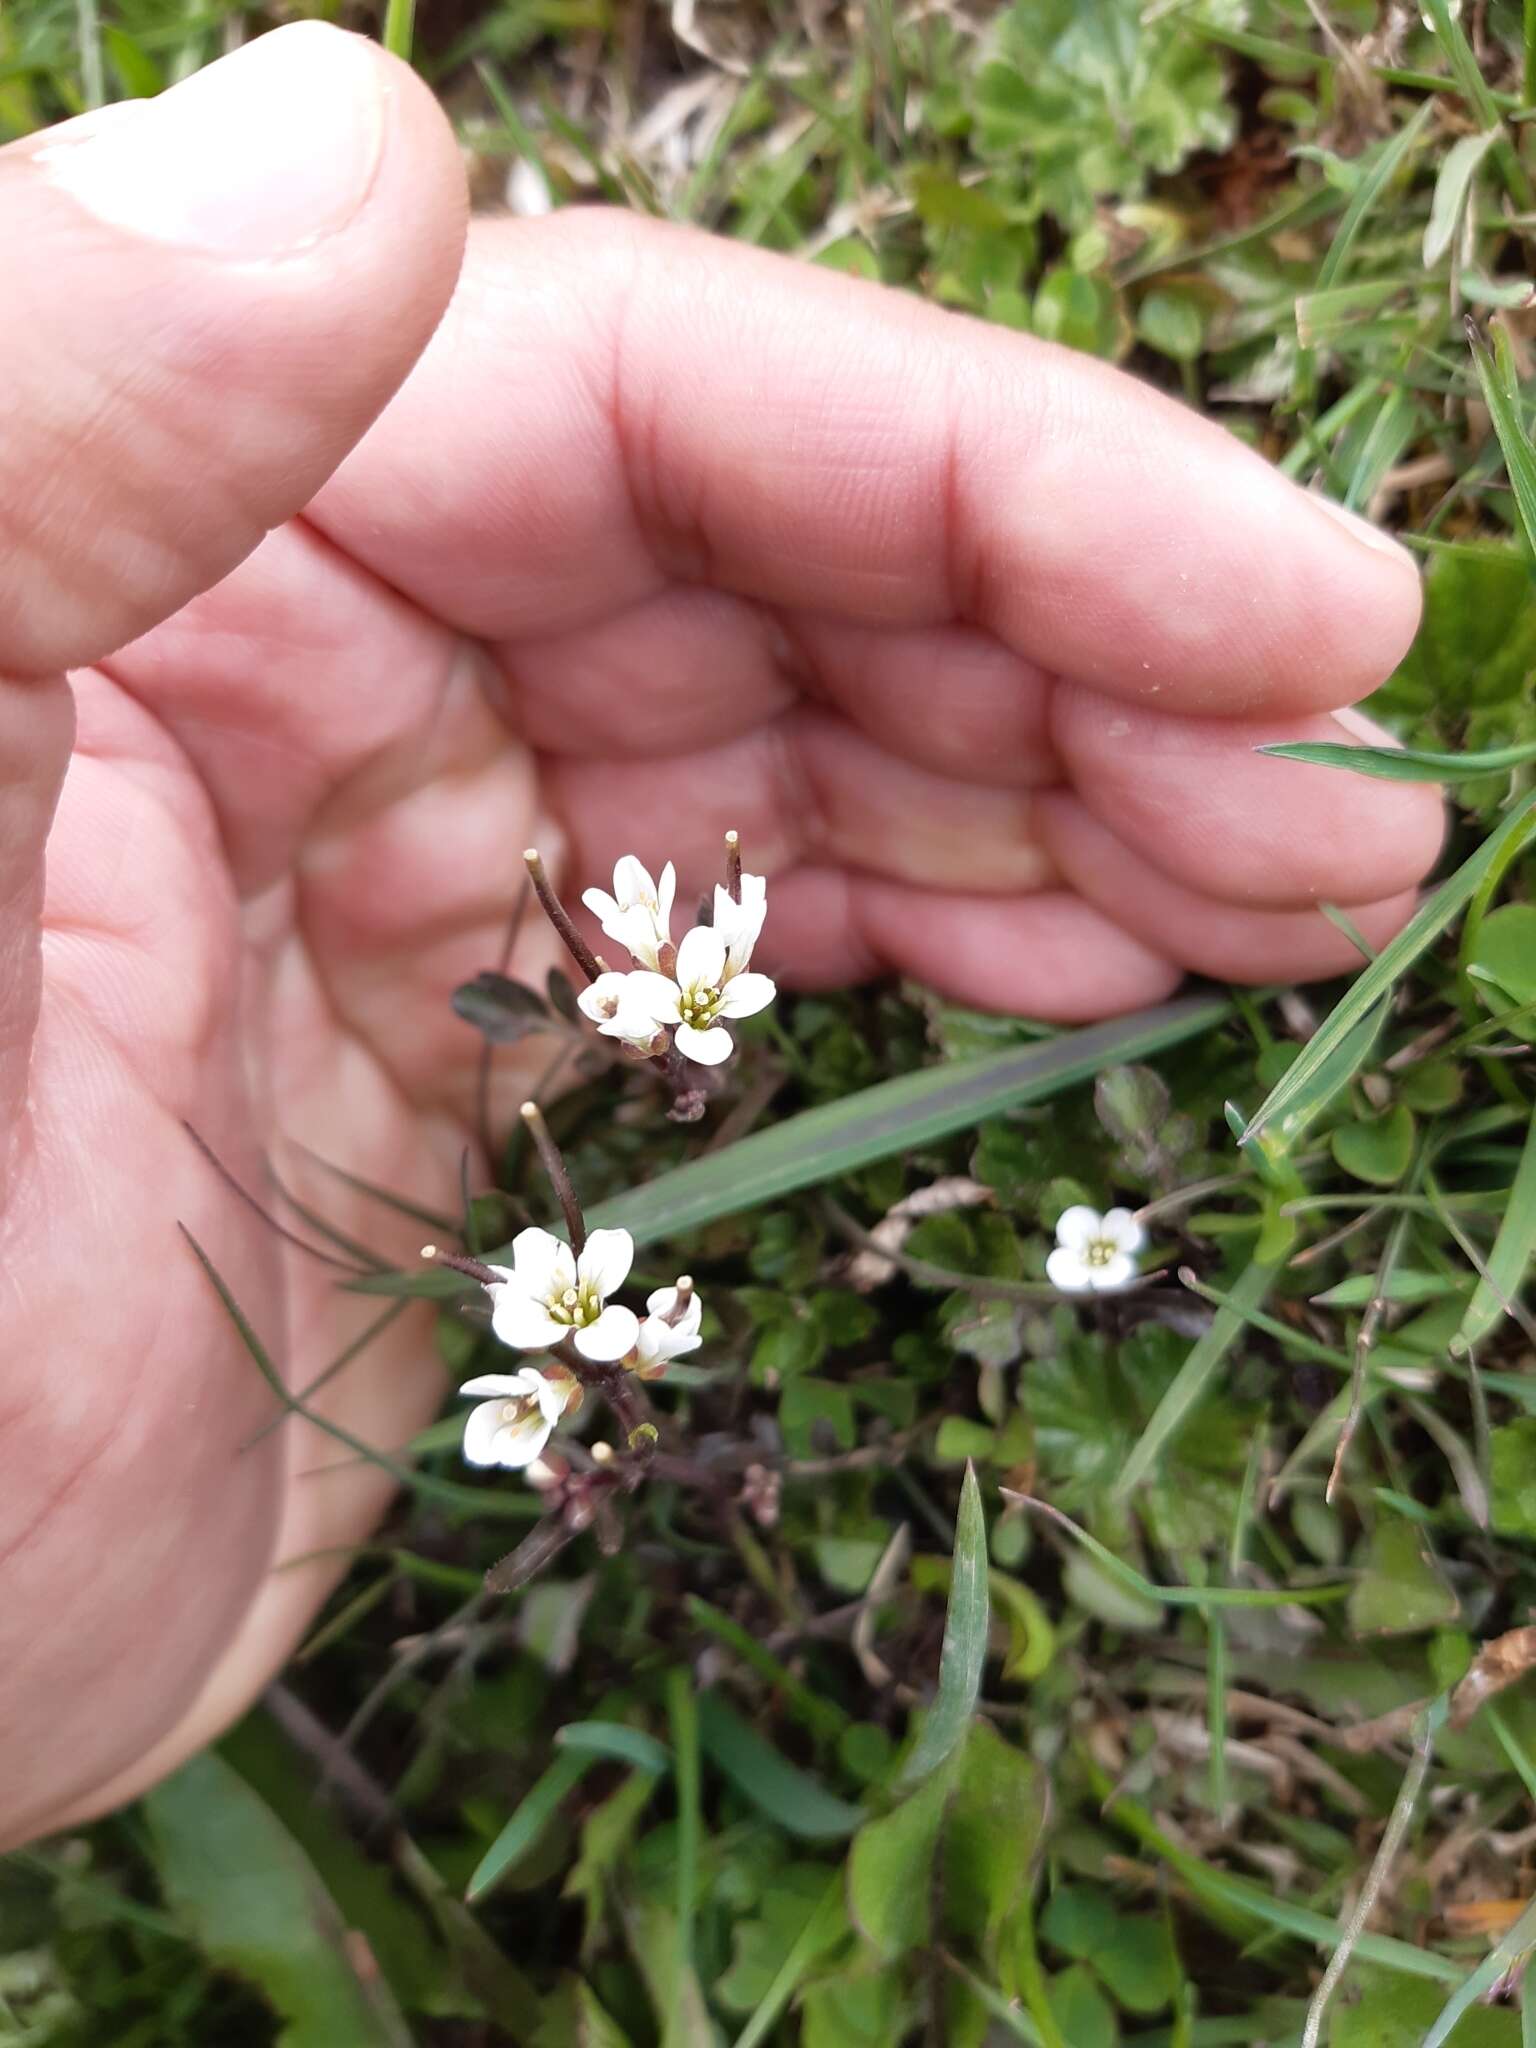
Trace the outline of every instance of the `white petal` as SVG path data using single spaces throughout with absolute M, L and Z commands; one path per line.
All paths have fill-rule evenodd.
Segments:
M 535 1226 L 519 1232 L 512 1242 L 515 1288 L 539 1300 L 545 1300 L 558 1288 L 564 1288 L 574 1282 L 575 1270 L 569 1247 L 551 1233 Z
M 678 1290 L 674 1285 L 656 1290 L 647 1298 L 647 1308 L 651 1316 L 668 1321 L 670 1326 L 690 1335 L 696 1334 L 701 1325 L 702 1301 L 696 1292 L 691 1295 L 680 1319 L 672 1324 L 671 1319 L 677 1303 Z
M 659 946 L 662 935 L 653 912 L 647 906 L 637 905 L 623 912 L 615 925 L 608 928 L 609 934 L 625 946 L 635 960 L 651 972 L 658 969 Z
M 530 1396 L 536 1393 L 542 1383 L 541 1376 L 531 1368 L 523 1368 L 512 1374 L 487 1374 L 478 1376 L 462 1384 L 458 1390 L 460 1395 L 484 1398 L 489 1397 L 504 1399 Z
M 543 1417 L 552 1427 L 564 1413 L 570 1398 L 569 1381 L 561 1381 L 535 1373 L 530 1369 L 526 1375 L 537 1382 L 536 1388 L 530 1390 Z
M 678 948 L 677 979 L 682 988 L 718 986 L 723 975 L 727 948 L 725 937 L 708 926 L 695 926 L 685 935 Z
M 498 1290 L 492 1317 L 493 1332 L 500 1342 L 520 1350 L 543 1350 L 558 1343 L 571 1332 L 569 1325 L 556 1322 L 544 1304 L 519 1291 L 510 1288 Z
M 593 1230 L 589 1235 L 577 1266 L 579 1284 L 594 1286 L 600 1298 L 605 1299 L 623 1285 L 633 1263 L 634 1245 L 631 1233 L 619 1228 Z
M 1119 1207 L 1110 1210 L 1103 1217 L 1101 1234 L 1127 1253 L 1138 1253 L 1146 1244 L 1146 1231 L 1133 1212 Z
M 717 1025 L 701 1031 L 688 1023 L 678 1026 L 675 1041 L 677 1049 L 683 1056 L 705 1065 L 720 1064 L 731 1056 L 734 1046 L 729 1032 Z
M 649 872 L 635 855 L 625 855 L 618 860 L 614 872 L 614 895 L 620 905 L 626 910 L 638 905 L 649 907 L 656 899 L 656 886 Z
M 657 890 L 658 907 L 657 924 L 662 937 L 668 939 L 670 932 L 670 923 L 676 887 L 676 874 L 674 864 L 669 860 L 662 870 Z
M 641 1363 L 646 1365 L 663 1364 L 698 1348 L 701 1341 L 697 1335 L 691 1335 L 681 1326 L 674 1328 L 659 1317 L 651 1316 L 641 1323 L 636 1346 Z
M 628 975 L 615 971 L 600 974 L 597 979 L 577 995 L 577 1004 L 582 1013 L 600 1024 L 617 1016 L 621 1011 L 627 996 Z
M 610 933 L 610 926 L 622 916 L 623 906 L 612 896 L 596 888 L 590 888 L 583 893 L 582 902 L 599 921 L 605 933 Z
M 1134 1258 L 1128 1253 L 1120 1252 L 1101 1265 L 1090 1269 L 1090 1283 L 1095 1291 L 1104 1292 L 1119 1291 L 1131 1285 L 1138 1277 L 1138 1269 Z
M 1092 1276 L 1094 1269 L 1090 1268 L 1077 1250 L 1064 1246 L 1060 1246 L 1051 1252 L 1046 1261 L 1047 1278 L 1059 1291 L 1071 1293 L 1090 1291 L 1094 1284 Z
M 625 1356 L 635 1345 L 639 1329 L 639 1321 L 632 1311 L 618 1304 L 610 1304 L 594 1322 L 574 1332 L 575 1345 L 582 1355 L 596 1362 L 613 1362 Z
M 1086 1205 L 1073 1205 L 1063 1212 L 1055 1227 L 1058 1246 L 1080 1251 L 1094 1238 L 1102 1234 L 1102 1219 L 1097 1211 Z
M 487 1467 L 500 1463 L 496 1442 L 505 1405 L 502 1399 L 492 1399 L 482 1403 L 470 1411 L 465 1419 L 462 1454 L 467 1462 L 476 1466 Z
M 515 1424 L 504 1426 L 497 1432 L 495 1443 L 497 1454 L 495 1462 L 510 1469 L 524 1468 L 538 1459 L 552 1434 L 553 1424 L 535 1408 L 530 1410 Z
M 725 984 L 720 1010 L 721 1014 L 733 1017 L 744 1017 L 755 1014 L 768 1006 L 776 997 L 776 985 L 769 976 L 759 973 L 748 972 L 735 975 Z
M 629 1004 L 634 1011 L 641 1013 L 659 1023 L 677 1023 L 681 1019 L 680 992 L 677 983 L 670 978 L 654 972 L 636 971 L 627 976 Z

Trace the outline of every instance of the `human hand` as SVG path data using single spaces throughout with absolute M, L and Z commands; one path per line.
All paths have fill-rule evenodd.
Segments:
M 26 141 L 0 155 L 0 365 L 13 419 L 0 454 L 0 1046 L 6 1377 L 0 1400 L 0 1846 L 126 1799 L 220 1729 L 274 1673 L 384 1501 L 378 1474 L 294 1422 L 245 1451 L 273 1404 L 175 1226 L 205 1243 L 274 1355 L 302 1382 L 357 1332 L 369 1312 L 238 1204 L 185 1135 L 189 1122 L 249 1187 L 267 1156 L 344 1231 L 409 1255 L 286 1140 L 430 1205 L 454 1207 L 479 1047 L 447 1007 L 451 987 L 494 959 L 530 841 L 581 885 L 626 851 L 679 860 L 685 891 L 710 878 L 727 825 L 775 882 L 760 964 L 805 985 L 898 967 L 960 1000 L 1072 1020 L 1158 1000 L 1185 969 L 1275 981 L 1347 968 L 1350 948 L 1312 904 L 1337 900 L 1377 942 L 1401 922 L 1440 838 L 1434 794 L 1255 758 L 1263 739 L 1339 736 L 1327 712 L 1378 683 L 1410 640 L 1419 601 L 1411 563 L 1287 484 L 1223 432 L 1097 364 L 814 269 L 620 215 L 479 226 L 451 309 L 465 202 L 453 138 L 420 85 L 362 42 L 304 26 L 280 31 L 165 97 Z M 372 1442 L 397 1447 L 440 1405 L 444 1386 L 422 1326 L 407 1316 L 326 1391 L 326 1413 Z M 553 956 L 542 930 L 525 941 L 531 973 Z

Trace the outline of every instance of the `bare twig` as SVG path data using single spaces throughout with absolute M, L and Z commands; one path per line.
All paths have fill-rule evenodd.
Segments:
M 524 854 L 530 880 L 546 916 L 589 981 L 595 981 L 604 970 L 603 964 L 581 936 L 550 883 L 540 853 L 531 847 Z

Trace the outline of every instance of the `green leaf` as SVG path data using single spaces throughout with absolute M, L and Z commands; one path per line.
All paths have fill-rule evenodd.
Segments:
M 1356 2004 L 1334 2010 L 1329 2036 L 1330 2048 L 1427 2048 L 1441 2003 L 1438 1993 L 1429 1986 L 1377 1977 L 1370 1983 Z M 1453 2036 L 1440 2035 L 1439 2040 L 1449 2040 L 1452 2048 L 1519 2048 L 1519 2021 L 1513 2013 L 1482 2008 L 1465 2013 Z
M 597 1760 L 593 1754 L 570 1753 L 559 1756 L 530 1788 L 477 1866 L 465 1891 L 468 1901 L 477 1901 L 510 1869 L 534 1847 L 566 1796 L 581 1780 Z
M 910 1950 L 926 1944 L 931 1937 L 932 1868 L 951 1787 L 951 1772 L 935 1771 L 920 1788 L 888 1814 L 866 1823 L 854 1840 L 847 1867 L 849 1909 L 857 1926 L 886 1961 L 895 1961 Z
M 1150 1475 L 1166 1447 L 1181 1430 L 1208 1389 L 1225 1356 L 1242 1331 L 1249 1311 L 1259 1308 L 1277 1276 L 1277 1267 L 1255 1259 L 1247 1266 L 1230 1291 L 1228 1304 L 1220 1308 L 1179 1369 L 1126 1461 L 1114 1489 L 1114 1498 L 1123 1501 Z
M 1526 430 L 1520 393 L 1519 377 L 1507 331 L 1501 325 L 1494 327 L 1494 351 L 1492 357 L 1474 324 L 1468 320 L 1468 336 L 1477 375 L 1503 457 L 1514 497 L 1520 526 L 1527 548 L 1536 552 L 1536 457 Z
M 1254 751 L 1274 758 L 1343 769 L 1380 779 L 1413 782 L 1454 782 L 1481 774 L 1506 772 L 1536 760 L 1536 741 L 1478 752 L 1452 753 L 1405 748 L 1395 749 L 1320 742 L 1278 743 L 1259 747 Z
M 476 1028 L 492 1044 L 514 1044 L 531 1033 L 550 1029 L 550 1009 L 544 999 L 534 990 L 500 973 L 486 970 L 453 991 L 450 1004 L 458 1016 Z
M 1230 1013 L 1226 1001 L 1193 997 L 994 1056 L 925 1069 L 791 1117 L 732 1145 L 685 1164 L 589 1211 L 589 1228 L 623 1227 L 643 1245 L 761 1205 L 781 1195 L 843 1175 L 879 1159 L 907 1153 L 1009 1108 L 1043 1100 L 1090 1079 L 1107 1064 L 1146 1057 L 1215 1027 Z
M 1048 1981 L 1047 2000 L 1063 2038 L 1074 2048 L 1118 2048 L 1120 2033 L 1117 2015 L 1089 1968 L 1085 1964 L 1075 1963 Z
M 1459 1603 L 1443 1577 L 1420 1529 L 1405 1519 L 1395 1518 L 1380 1520 L 1370 1538 L 1365 1564 L 1349 1596 L 1348 1619 L 1354 1634 L 1370 1636 L 1419 1633 L 1451 1623 L 1459 1612 Z
M 969 1726 L 979 1694 L 989 1627 L 988 1566 L 986 1526 L 974 1468 L 967 1466 L 957 1518 L 949 1601 L 941 1653 L 938 1692 L 894 1788 L 897 1792 L 908 1790 L 937 1770 L 955 1751 Z
M 251 1787 L 216 1754 L 206 1751 L 147 1794 L 142 1806 L 152 1857 L 167 1905 L 210 1961 L 254 1983 L 284 2021 L 281 2048 L 336 2048 L 342 2041 L 360 2048 L 410 2048 L 410 2036 L 382 1975 L 361 1983 L 347 1956 L 345 1926 L 303 1851 Z
M 821 1955 L 846 1932 L 848 1922 L 844 1893 L 844 1874 L 840 1871 L 831 1879 L 815 1913 L 811 1916 L 755 2013 L 737 2038 L 734 2048 L 761 2048 L 783 2011 Z
M 1536 1901 L 1531 1903 L 1447 2002 L 1422 2040 L 1422 2048 L 1441 2048 L 1455 2036 L 1456 2048 L 1485 2038 L 1490 2048 L 1495 2041 L 1515 2043 L 1513 2015 L 1498 2014 L 1503 2030 L 1497 2032 L 1485 2026 L 1480 2034 L 1475 2020 L 1492 2020 L 1494 2014 L 1476 2011 L 1477 2002 L 1491 1997 L 1501 1980 L 1517 1981 L 1536 1941 Z M 1468 2019 L 1474 2019 L 1472 2028 L 1461 2024 Z M 1527 2030 L 1522 2024 L 1521 2039 L 1526 2038 Z
M 1343 276 L 1360 233 L 1387 188 L 1420 139 L 1435 113 L 1435 99 L 1427 99 L 1402 129 L 1374 152 L 1361 176 L 1314 280 L 1315 291 L 1325 291 L 1336 285 Z
M 1357 1027 L 1420 955 L 1439 937 L 1474 893 L 1487 872 L 1505 859 L 1507 847 L 1529 835 L 1536 803 L 1536 791 L 1527 795 L 1483 845 L 1428 899 L 1415 916 L 1360 975 L 1277 1084 L 1243 1135 L 1250 1142 L 1286 1115 L 1303 1114 L 1318 1101 L 1330 1058 L 1350 1031 Z
M 539 2028 L 533 2039 L 532 2048 L 630 2048 L 629 2039 L 606 2012 L 589 1986 L 573 1973 L 568 1973 L 542 2008 Z
M 1495 1428 L 1490 1434 L 1490 1521 L 1495 1534 L 1523 1538 L 1536 1536 L 1536 1417 L 1526 1416 Z
M 700 1739 L 705 1754 L 751 1803 L 788 1832 L 806 1840 L 842 1840 L 866 1821 L 865 1809 L 838 1798 L 816 1779 L 785 1759 L 734 1712 L 717 1693 L 705 1692 L 698 1701 Z
M 1512 902 L 1492 911 L 1483 921 L 1465 969 L 1476 980 L 1493 985 L 1518 1006 L 1536 1002 L 1536 905 Z
M 998 1941 L 1029 1880 L 1045 1823 L 1049 1793 L 1043 1770 L 1027 1753 L 1008 1741 L 986 1721 L 977 1720 L 966 1737 L 943 1830 L 941 1864 L 946 1922 L 955 1936 L 995 1964 Z
M 1381 1283 L 1374 1273 L 1355 1273 L 1314 1297 L 1314 1305 L 1329 1307 L 1364 1307 L 1380 1292 L 1384 1299 L 1392 1304 L 1413 1305 L 1440 1300 L 1461 1292 L 1466 1283 L 1456 1276 L 1407 1268 L 1394 1268 Z
M 565 1724 L 553 1737 L 556 1749 L 595 1759 L 600 1758 L 624 1763 L 658 1777 L 670 1772 L 672 1759 L 666 1746 L 641 1730 L 616 1721 L 589 1720 Z
M 1330 1145 L 1339 1167 L 1356 1179 L 1377 1186 L 1394 1186 L 1407 1172 L 1412 1161 L 1416 1126 L 1412 1112 L 1400 1102 L 1378 1116 L 1360 1119 L 1338 1126 L 1331 1135 Z
M 1507 1305 L 1517 1301 L 1536 1253 L 1536 1115 L 1528 1127 L 1518 1167 L 1492 1247 L 1452 1348 L 1470 1350 L 1489 1334 L 1507 1311 Z
M 1489 130 L 1482 133 L 1460 137 L 1447 151 L 1438 172 L 1422 246 L 1422 259 L 1426 268 L 1433 266 L 1447 253 L 1457 232 L 1471 196 L 1477 171 L 1489 149 L 1499 138 L 1499 130 Z

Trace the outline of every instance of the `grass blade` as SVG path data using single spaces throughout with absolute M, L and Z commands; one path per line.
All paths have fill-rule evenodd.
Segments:
M 1496 831 L 1441 885 L 1370 966 L 1355 981 L 1270 1094 L 1243 1134 L 1243 1142 L 1250 1142 L 1285 1115 L 1304 1117 L 1316 1094 L 1318 1078 L 1341 1040 L 1391 989 L 1410 965 L 1440 936 L 1475 893 L 1484 875 L 1505 857 L 1510 845 L 1529 836 L 1536 796 L 1534 791 L 1509 813 Z
M 1519 1965 L 1536 1944 L 1536 1900 L 1532 1901 L 1482 1962 L 1450 1997 L 1423 2040 L 1420 2048 L 1443 2048 L 1464 2014 L 1476 2003 L 1486 1998 L 1496 1984 Z M 1528 1978 L 1522 1986 L 1522 2023 L 1533 2002 L 1532 1987 Z
M 595 1754 L 571 1752 L 558 1756 L 524 1796 L 472 1874 L 465 1892 L 467 1902 L 476 1902 L 534 1846 L 562 1802 L 598 1760 Z
M 957 1517 L 949 1601 L 941 1653 L 938 1691 L 915 1746 L 891 1790 L 899 1795 L 912 1790 L 948 1759 L 963 1738 L 975 1710 L 986 1652 L 990 1610 L 986 1524 L 973 1465 L 968 1464 Z
M 1148 1477 L 1168 1442 L 1175 1436 L 1205 1392 L 1227 1352 L 1244 1327 L 1249 1312 L 1260 1307 L 1276 1277 L 1278 1267 L 1255 1259 L 1249 1264 L 1230 1291 L 1230 1305 L 1218 1310 L 1204 1334 L 1198 1339 L 1163 1396 L 1131 1452 L 1114 1489 L 1114 1498 L 1122 1502 Z
M 733 2048 L 760 2048 L 800 1984 L 844 1924 L 843 1872 L 837 1871 L 735 2043 Z
M 1525 428 L 1519 388 L 1519 378 L 1507 332 L 1501 325 L 1493 328 L 1493 355 L 1473 321 L 1469 317 L 1466 330 L 1477 376 L 1503 458 L 1515 501 L 1522 533 L 1528 549 L 1536 554 L 1536 457 Z
M 624 1227 L 640 1245 L 678 1234 L 961 1130 L 1009 1107 L 1044 1100 L 1093 1077 L 1105 1066 L 1134 1063 L 1218 1025 L 1231 1009 L 1221 997 L 1189 998 L 1006 1053 L 924 1069 L 790 1118 L 719 1152 L 701 1157 L 588 1211 L 588 1228 Z
M 673 1759 L 665 1745 L 643 1731 L 617 1721 L 587 1720 L 565 1724 L 555 1735 L 555 1746 L 558 1750 L 598 1759 L 617 1761 L 658 1777 L 670 1772 Z
M 1452 753 L 1426 750 L 1381 748 L 1321 742 L 1282 743 L 1258 747 L 1255 751 L 1269 757 L 1346 770 L 1380 779 L 1410 782 L 1455 782 L 1486 773 L 1498 773 L 1536 761 L 1536 741 L 1480 752 Z
M 1485 1267 L 1459 1329 L 1455 1346 L 1470 1351 L 1491 1331 L 1521 1291 L 1536 1250 L 1536 1116 L 1532 1117 L 1503 1218 Z
M 1377 157 L 1356 188 L 1316 276 L 1313 291 L 1323 291 L 1337 284 L 1345 271 L 1356 240 L 1384 192 L 1424 132 L 1435 112 L 1435 103 L 1427 100 Z
M 747 1799 L 787 1832 L 806 1840 L 832 1841 L 846 1839 L 869 1817 L 863 1808 L 833 1795 L 816 1779 L 786 1760 L 714 1693 L 705 1693 L 698 1702 L 699 1734 L 704 1753 Z
M 406 63 L 411 63 L 414 34 L 415 0 L 388 0 L 382 34 L 383 45 L 391 53 Z
M 694 1925 L 698 1906 L 700 1846 L 703 1832 L 700 1712 L 690 1669 L 678 1665 L 667 1674 L 667 1704 L 673 1744 L 677 1806 L 676 1855 L 676 1913 L 670 2007 L 663 2048 L 682 2048 L 689 2034 L 693 2002 L 689 1987 L 694 1984 Z

